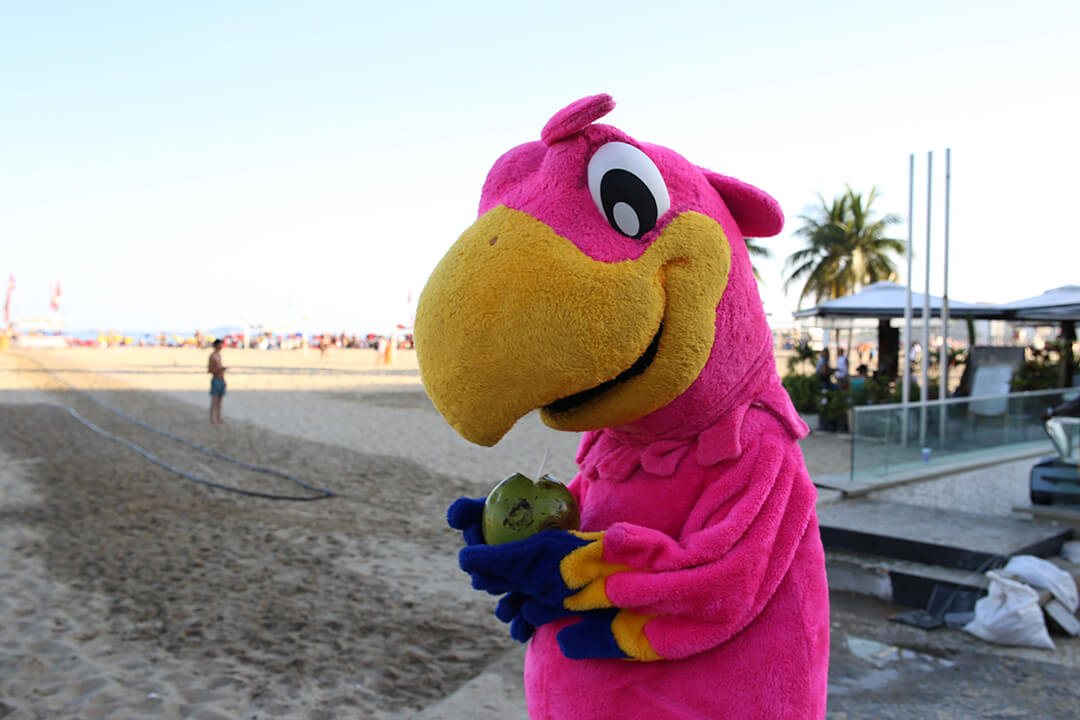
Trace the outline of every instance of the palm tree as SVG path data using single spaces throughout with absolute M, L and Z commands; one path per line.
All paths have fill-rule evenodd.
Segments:
M 816 362 L 816 353 L 812 348 L 809 340 L 804 338 L 793 346 L 793 353 L 788 359 L 788 370 L 790 374 L 795 374 L 804 364 L 808 364 L 813 369 Z
M 758 240 L 753 238 L 745 238 L 745 244 L 751 258 L 756 257 L 764 259 L 768 259 L 772 257 L 772 252 L 767 248 L 758 244 Z M 758 282 L 763 282 L 757 267 L 752 264 L 752 269 L 753 275 Z
M 865 199 L 848 186 L 846 192 L 829 202 L 819 195 L 821 206 L 811 214 L 798 216 L 805 224 L 794 233 L 808 240 L 808 247 L 797 251 L 788 257 L 785 263 L 786 278 L 783 285 L 785 292 L 795 283 L 802 281 L 803 285 L 799 298 L 799 307 L 807 297 L 812 297 L 816 303 L 850 294 L 871 283 L 897 279 L 897 268 L 891 254 L 903 255 L 907 247 L 903 240 L 886 237 L 888 227 L 902 222 L 898 216 L 890 214 L 875 220 L 870 207 L 879 194 L 874 186 Z

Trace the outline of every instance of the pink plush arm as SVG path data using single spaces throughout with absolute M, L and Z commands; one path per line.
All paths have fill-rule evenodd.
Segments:
M 783 443 L 763 441 L 754 457 L 744 457 L 718 480 L 714 491 L 703 494 L 702 502 L 716 501 L 730 494 L 731 485 L 751 481 L 733 506 L 720 502 L 708 515 L 700 530 L 688 532 L 680 543 L 659 531 L 617 522 L 605 533 L 603 561 L 632 568 L 607 577 L 604 590 L 613 605 L 638 615 L 654 616 L 645 626 L 645 634 L 654 650 L 664 659 L 684 658 L 726 641 L 759 614 L 787 572 L 811 519 L 815 494 L 798 453 L 786 452 Z

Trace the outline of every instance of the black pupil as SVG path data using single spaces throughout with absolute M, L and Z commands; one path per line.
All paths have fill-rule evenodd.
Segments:
M 657 220 L 657 206 L 655 198 L 642 180 L 631 172 L 621 169 L 613 169 L 606 172 L 601 181 L 600 192 L 603 208 L 610 225 L 624 235 L 638 239 L 655 227 Z M 639 224 L 636 233 L 630 234 L 617 223 L 615 216 L 615 206 L 620 203 L 626 204 L 635 212 Z

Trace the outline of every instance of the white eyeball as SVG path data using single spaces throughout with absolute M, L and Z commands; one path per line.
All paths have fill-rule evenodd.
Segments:
M 658 221 L 670 208 L 670 197 L 665 183 L 657 167 L 647 155 L 638 148 L 623 142 L 610 142 L 600 147 L 590 159 L 587 172 L 589 189 L 597 207 L 615 230 L 628 237 L 638 239 L 653 229 Z

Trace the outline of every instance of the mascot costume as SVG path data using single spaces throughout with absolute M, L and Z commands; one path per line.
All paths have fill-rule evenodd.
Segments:
M 594 123 L 615 107 L 609 95 L 582 98 L 554 115 L 537 140 L 509 150 L 492 167 L 482 190 L 478 219 L 454 244 L 433 272 L 419 301 L 415 329 L 422 380 L 437 409 L 466 440 L 492 446 L 522 417 L 537 408 L 545 424 L 564 431 L 585 431 L 577 457 L 580 470 L 568 487 L 580 505 L 580 531 L 546 530 L 523 540 L 487 546 L 480 531 L 484 500 L 461 498 L 450 507 L 447 520 L 466 538 L 459 560 L 475 588 L 503 596 L 495 609 L 515 639 L 529 642 L 524 671 L 529 716 L 534 720 L 761 718 L 767 720 L 824 718 L 829 642 L 828 593 L 812 485 L 797 441 L 808 433 L 777 377 L 772 342 L 743 238 L 777 235 L 784 221 L 776 200 L 750 185 L 696 166 L 667 148 L 636 141 L 612 126 Z

